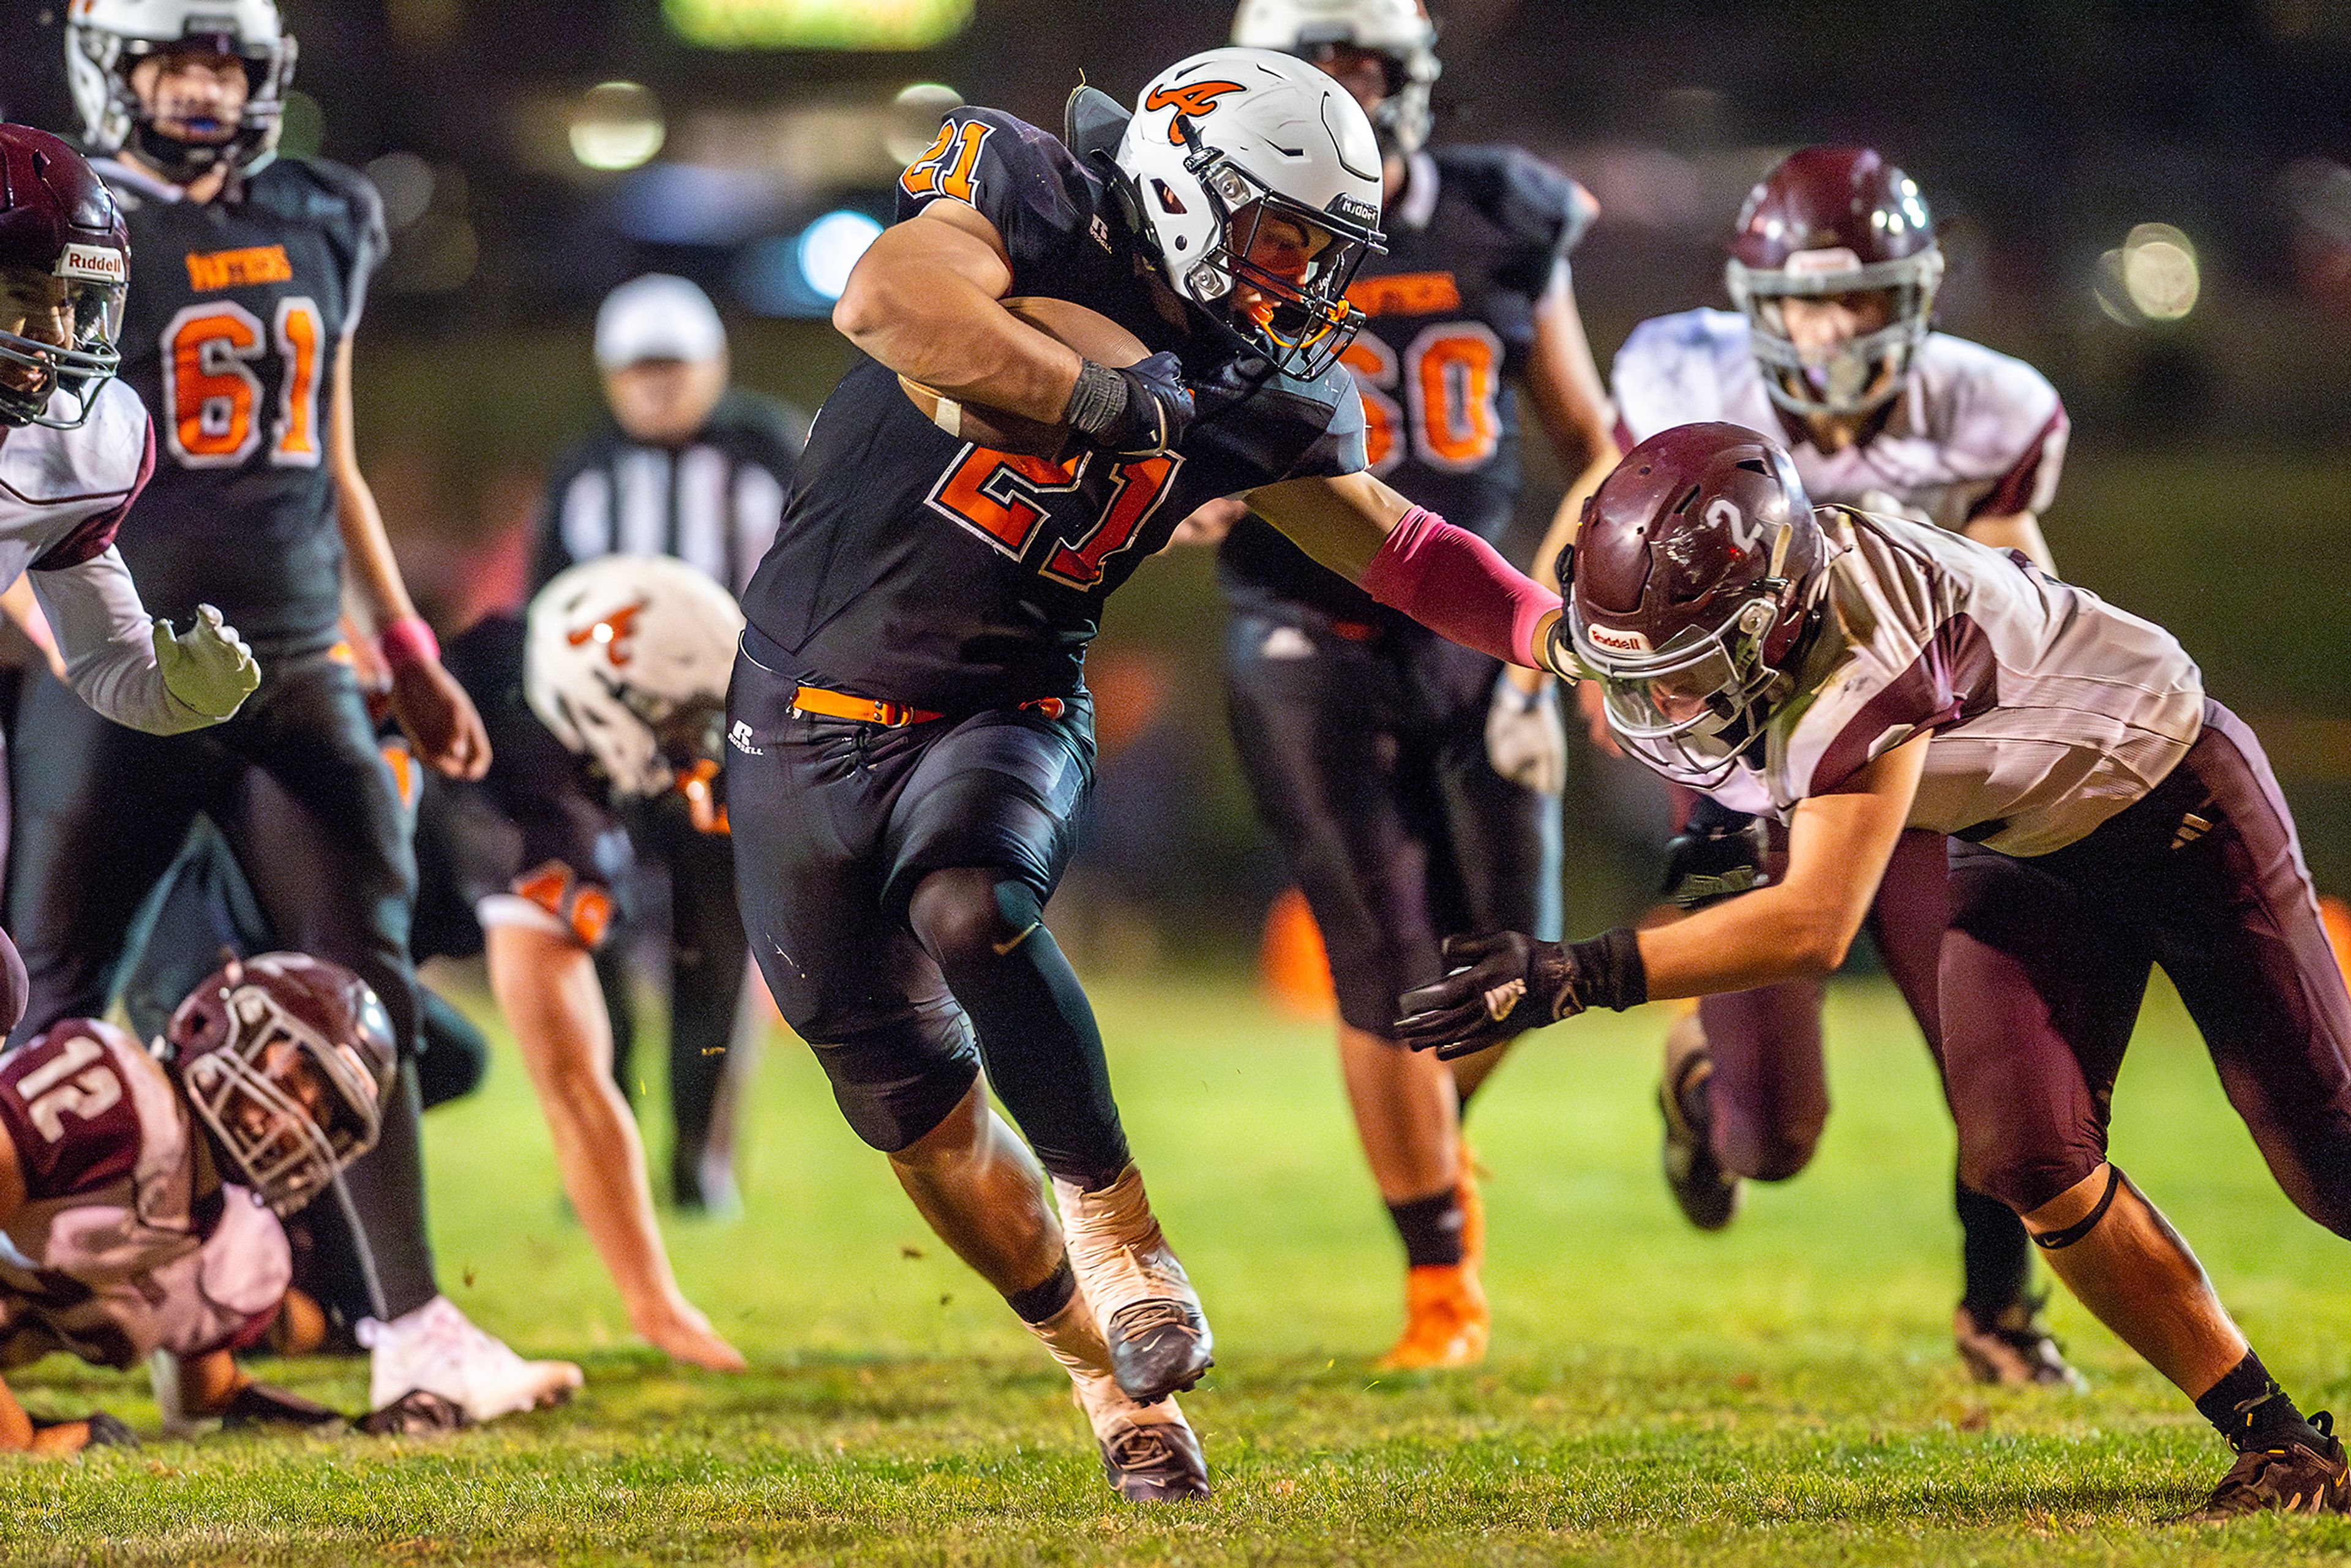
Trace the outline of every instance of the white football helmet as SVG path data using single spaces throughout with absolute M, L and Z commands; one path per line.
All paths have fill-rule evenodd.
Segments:
M 71 0 L 66 20 L 66 58 L 70 87 L 84 126 L 84 142 L 94 155 L 113 156 L 135 138 L 140 156 L 174 179 L 194 178 L 225 159 L 246 172 L 256 172 L 276 155 L 285 99 L 293 77 L 298 50 L 294 37 L 284 29 L 275 0 Z M 217 144 L 189 143 L 157 134 L 131 83 L 131 69 L 141 57 L 193 44 L 243 61 L 250 86 L 240 125 L 231 139 Z
M 1142 240 L 1155 250 L 1169 285 L 1284 372 L 1310 380 L 1329 370 L 1361 323 L 1343 295 L 1364 256 L 1381 251 L 1382 158 L 1371 123 L 1358 104 L 1321 69 L 1293 57 L 1253 48 L 1223 47 L 1196 54 L 1160 73 L 1143 89 L 1113 159 L 1129 190 Z M 1259 225 L 1269 216 L 1290 219 L 1323 244 L 1297 276 L 1275 273 L 1249 260 Z M 1259 318 L 1237 319 L 1226 302 L 1240 282 L 1273 303 Z
M 1347 47 L 1383 57 L 1389 64 L 1386 95 L 1370 117 L 1385 152 L 1407 155 L 1426 145 L 1432 125 L 1431 90 L 1442 69 L 1434 49 L 1438 30 L 1419 0 L 1243 0 L 1233 22 L 1232 44 L 1288 53 L 1322 67 L 1334 47 Z
M 622 795 L 661 796 L 696 760 L 717 760 L 726 690 L 744 618 L 731 595 L 707 574 L 673 557 L 613 555 L 574 565 L 551 580 L 529 604 L 526 642 L 526 696 L 534 712 L 569 750 L 589 757 Z

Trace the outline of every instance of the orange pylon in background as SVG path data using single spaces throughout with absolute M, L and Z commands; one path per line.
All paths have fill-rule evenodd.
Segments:
M 1266 917 L 1259 957 L 1260 988 L 1268 1002 L 1280 1011 L 1301 1018 L 1327 1019 L 1336 1015 L 1336 1002 L 1324 941 L 1301 892 L 1294 886 L 1285 889 L 1271 904 Z
M 2340 898 L 2330 895 L 2321 895 L 2319 902 L 2323 923 L 2339 967 L 2345 974 L 2347 980 L 2351 980 L 2351 906 Z

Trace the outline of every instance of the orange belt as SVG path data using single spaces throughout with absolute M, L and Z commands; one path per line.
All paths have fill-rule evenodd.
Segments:
M 791 705 L 794 711 L 810 715 L 871 723 L 891 727 L 929 722 L 944 716 L 940 712 L 914 708 L 893 702 L 867 698 L 842 692 L 803 685 L 797 687 Z
M 803 714 L 871 723 L 892 728 L 934 721 L 946 716 L 943 713 L 806 685 L 796 686 L 791 709 Z M 1050 718 L 1061 718 L 1068 707 L 1063 698 L 1047 697 L 1012 705 L 1021 709 L 1037 711 Z

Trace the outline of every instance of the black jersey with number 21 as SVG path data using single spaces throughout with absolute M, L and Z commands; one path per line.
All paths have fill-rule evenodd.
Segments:
M 362 175 L 324 162 L 282 155 L 212 203 L 189 202 L 174 188 L 114 162 L 100 167 L 124 210 L 131 239 L 131 281 L 120 343 L 123 379 L 137 391 L 153 418 L 158 458 L 155 475 L 117 540 L 153 613 L 183 621 L 199 603 L 213 603 L 261 651 L 281 654 L 325 648 L 337 637 L 343 549 L 337 524 L 329 428 L 339 349 L 358 320 L 369 278 L 386 247 L 380 200 Z
M 949 117 L 932 149 L 900 179 L 901 220 L 939 199 L 965 201 L 993 222 L 1010 254 L 1013 296 L 1045 296 L 1081 304 L 1115 320 L 1154 350 L 1178 353 L 1199 417 L 1176 451 L 1134 462 L 1083 451 L 1061 463 L 988 451 L 946 434 L 914 407 L 891 371 L 869 359 L 855 364 L 819 412 L 778 538 L 744 595 L 748 622 L 808 681 L 940 711 L 967 712 L 1080 690 L 1083 651 L 1098 629 L 1103 601 L 1200 502 L 1290 477 L 1341 476 L 1365 465 L 1362 405 L 1349 372 L 1338 366 L 1312 382 L 1280 377 L 1206 325 L 1188 332 L 1162 315 L 1105 185 L 1054 137 L 998 110 L 964 110 Z

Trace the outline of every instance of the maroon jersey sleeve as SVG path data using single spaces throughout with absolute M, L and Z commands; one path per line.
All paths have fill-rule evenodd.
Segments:
M 136 478 L 117 505 L 80 524 L 31 563 L 33 570 L 57 570 L 79 565 L 101 554 L 113 544 L 117 531 L 155 471 L 156 447 L 152 421 L 143 423 L 144 445 Z
M 61 1022 L 34 1042 L 0 1059 L 0 1124 L 14 1145 L 29 1201 L 49 1200 L 100 1188 L 135 1170 L 142 1137 L 130 1086 L 125 1083 L 98 1024 L 78 1019 Z
M 2001 517 L 2045 507 L 2053 491 L 2070 423 L 2061 403 L 2050 415 L 2016 462 L 1982 497 L 1968 509 L 1969 521 L 1981 517 Z

